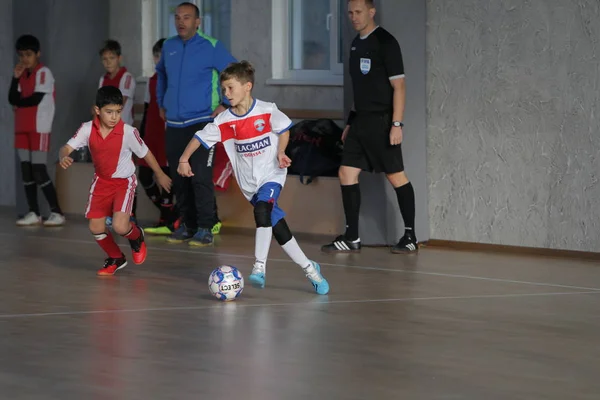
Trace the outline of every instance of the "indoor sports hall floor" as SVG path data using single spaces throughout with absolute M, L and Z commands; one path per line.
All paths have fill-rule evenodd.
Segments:
M 259 291 L 247 285 L 242 297 L 234 303 L 221 303 L 208 296 L 206 280 L 213 267 L 223 264 L 236 265 L 247 276 L 253 260 L 253 236 L 228 235 L 225 228 L 214 249 L 190 250 L 186 245 L 168 245 L 149 239 L 149 257 L 143 266 L 130 265 L 114 278 L 99 278 L 94 275 L 104 257 L 88 233 L 84 220 L 72 220 L 66 228 L 15 228 L 13 212 L 0 212 L 0 398 L 5 399 L 275 399 L 528 399 L 600 399 L 600 266 L 595 262 L 560 259 L 471 253 L 424 248 L 417 257 L 394 256 L 382 249 L 365 249 L 361 255 L 331 256 L 319 254 L 319 243 L 304 240 L 300 242 L 311 257 L 321 262 L 332 289 L 328 296 L 316 296 L 298 267 L 289 262 L 276 244 L 272 247 L 266 290 Z

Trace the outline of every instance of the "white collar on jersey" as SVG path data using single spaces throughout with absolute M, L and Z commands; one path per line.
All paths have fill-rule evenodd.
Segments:
M 254 98 L 251 106 L 248 111 L 244 114 L 242 115 L 238 115 L 233 112 L 231 108 L 228 109 L 230 113 L 236 117 L 241 118 L 242 118 L 248 115 L 254 108 L 256 104 L 256 98 Z
M 377 25 L 372 31 L 367 34 L 363 36 L 360 36 L 360 39 L 363 40 L 365 39 L 373 32 L 378 28 L 379 28 L 379 25 Z

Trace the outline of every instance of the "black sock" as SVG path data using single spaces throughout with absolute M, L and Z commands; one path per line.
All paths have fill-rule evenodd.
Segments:
M 46 164 L 39 164 L 35 163 L 37 164 L 32 164 L 32 169 L 34 180 L 39 187 L 42 191 L 49 205 L 51 212 L 55 213 L 62 214 L 62 210 L 60 208 L 58 203 L 57 194 L 53 182 L 48 174 Z
M 359 223 L 359 216 L 361 200 L 361 197 L 359 184 L 341 186 L 342 192 L 342 197 L 346 221 L 346 230 L 345 234 L 347 240 L 356 241 L 359 237 L 358 227 Z
M 25 191 L 27 203 L 28 203 L 29 211 L 35 213 L 39 216 L 40 215 L 38 202 L 37 195 L 37 186 L 34 178 L 33 171 L 32 163 L 28 161 L 23 161 L 21 164 L 22 179 Z
M 57 195 L 54 184 L 50 180 L 42 186 L 41 184 L 41 188 L 48 203 L 50 208 L 51 212 L 61 214 L 62 216 L 62 211 L 58 203 Z
M 131 216 L 135 218 L 136 218 L 137 206 L 137 189 L 136 192 L 134 194 L 134 200 L 133 200 Z
M 24 187 L 27 201 L 29 207 L 29 211 L 35 213 L 39 216 L 40 214 L 38 202 L 37 190 L 37 185 L 33 182 L 24 183 Z
M 415 199 L 414 190 L 410 181 L 408 183 L 395 189 L 400 210 L 404 221 L 406 232 L 408 234 L 415 235 L 414 231 L 415 209 Z
M 161 193 L 159 189 L 157 184 L 153 183 L 151 187 L 144 188 L 145 192 L 148 197 L 157 208 L 162 212 L 161 201 Z

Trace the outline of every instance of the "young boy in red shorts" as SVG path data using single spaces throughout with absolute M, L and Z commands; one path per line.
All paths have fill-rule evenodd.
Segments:
M 9 92 L 9 103 L 15 108 L 15 144 L 20 162 L 24 187 L 29 208 L 29 212 L 22 218 L 17 221 L 17 225 L 22 226 L 38 225 L 42 223 L 37 196 L 39 187 L 42 191 L 50 207 L 51 214 L 44 223 L 45 226 L 62 226 L 65 222 L 65 218 L 58 203 L 57 194 L 53 183 L 48 174 L 46 165 L 52 126 L 55 113 L 55 93 L 54 78 L 49 68 L 40 62 L 40 44 L 38 39 L 31 35 L 22 35 L 16 42 L 16 50 L 19 56 L 19 61 L 14 70 L 14 74 Z
M 169 169 L 166 156 L 165 143 L 165 122 L 160 115 L 160 110 L 157 101 L 156 89 L 157 83 L 157 75 L 156 73 L 148 81 L 144 101 L 145 105 L 143 117 L 140 128 L 141 137 L 155 156 L 162 170 L 169 176 Z M 145 233 L 153 235 L 171 235 L 176 228 L 175 224 L 178 216 L 174 209 L 172 192 L 161 191 L 153 177 L 153 171 L 144 160 L 139 160 L 138 178 L 147 195 L 160 212 L 159 222 L 156 226 L 144 228 Z M 152 49 L 155 64 L 159 63 L 163 44 L 165 40 L 164 38 L 156 42 Z
M 103 267 L 98 271 L 98 275 L 112 275 L 127 264 L 125 257 L 105 225 L 107 217 L 112 217 L 112 231 L 128 239 L 132 249 L 133 262 L 140 265 L 146 260 L 147 252 L 143 232 L 130 218 L 134 195 L 137 184 L 133 154 L 145 160 L 155 174 L 157 183 L 168 192 L 171 186 L 171 179 L 164 173 L 135 128 L 121 121 L 121 113 L 123 109 L 123 95 L 119 89 L 111 86 L 104 86 L 97 91 L 94 120 L 84 123 L 60 151 L 60 166 L 66 170 L 73 162 L 70 154 L 81 147 L 88 146 L 93 160 L 95 171 L 85 215 L 89 220 L 89 228 L 98 243 L 108 256 Z
M 122 119 L 126 124 L 134 126 L 134 116 L 133 105 L 136 87 L 136 81 L 133 76 L 122 63 L 122 49 L 120 43 L 115 40 L 110 39 L 105 41 L 98 53 L 101 59 L 105 72 L 100 78 L 98 88 L 106 86 L 113 86 L 119 89 L 123 96 L 123 110 L 121 114 Z M 136 222 L 135 218 L 137 207 L 137 190 L 133 201 L 131 221 Z M 107 218 L 107 224 L 109 227 L 112 223 L 111 218 Z M 92 110 L 92 115 L 95 115 L 94 110 Z

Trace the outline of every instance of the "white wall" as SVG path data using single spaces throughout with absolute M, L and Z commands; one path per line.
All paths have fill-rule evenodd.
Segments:
M 432 238 L 438 239 L 596 252 L 600 250 L 600 134 L 600 89 L 600 59 L 596 56 L 600 50 L 600 3 L 596 0 L 534 0 L 528 1 L 428 0 L 428 133 L 430 209 Z

